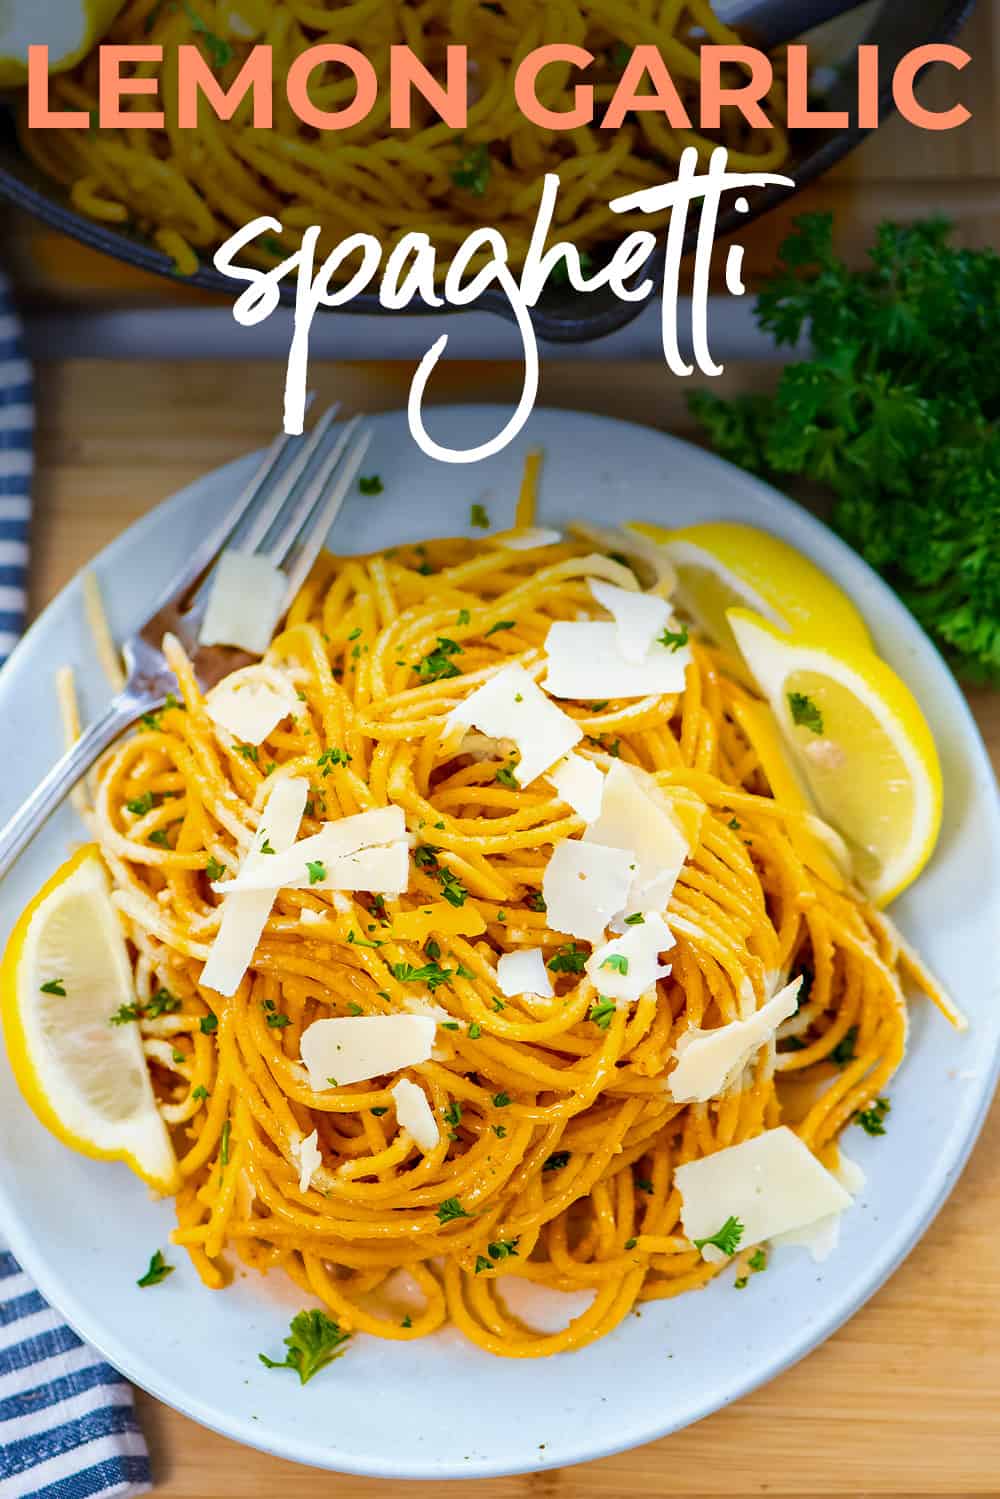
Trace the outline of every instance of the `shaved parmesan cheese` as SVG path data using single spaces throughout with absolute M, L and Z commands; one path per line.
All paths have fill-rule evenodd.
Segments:
M 400 1127 L 407 1130 L 420 1150 L 426 1153 L 433 1151 L 440 1141 L 440 1129 L 423 1089 L 409 1079 L 401 1078 L 390 1089 L 395 1103 L 397 1118 Z
M 210 718 L 240 742 L 256 746 L 263 742 L 284 718 L 297 712 L 300 705 L 290 684 L 276 669 L 258 665 L 240 670 L 223 679 L 205 698 L 205 707 Z
M 635 857 L 627 851 L 594 843 L 567 839 L 556 846 L 543 877 L 543 894 L 547 907 L 550 929 L 597 943 L 601 941 L 610 918 L 623 907 L 635 872 Z
M 436 1027 L 435 1020 L 421 1016 L 397 1015 L 330 1018 L 314 1021 L 301 1036 L 301 1055 L 308 1072 L 310 1087 L 316 1092 L 372 1079 L 430 1059 Z
M 604 781 L 604 775 L 595 763 L 580 756 L 570 754 L 547 771 L 547 778 L 555 788 L 559 798 L 588 822 L 596 820 L 600 812 Z
M 324 925 L 330 917 L 330 913 L 317 911 L 309 907 L 304 907 L 300 912 L 299 919 L 300 925 L 307 927 L 320 925 Z
M 626 914 L 648 909 L 664 911 L 688 853 L 688 842 L 674 817 L 669 803 L 650 776 L 638 768 L 615 760 L 605 778 L 600 817 L 585 830 L 584 841 L 627 850 L 632 854 L 636 867 L 626 903 Z
M 478 909 L 468 903 L 460 907 L 455 907 L 445 902 L 436 902 L 412 911 L 395 913 L 392 917 L 389 933 L 393 939 L 422 945 L 432 933 L 444 936 L 463 936 L 472 937 L 480 935 L 486 930 L 486 922 Z
M 616 628 L 618 649 L 626 662 L 635 665 L 643 664 L 657 638 L 666 628 L 670 615 L 670 608 L 664 599 L 655 595 L 623 589 L 602 580 L 591 578 L 589 582 L 590 591 L 597 602 L 613 616 Z
M 401 1001 L 403 1009 L 408 1013 L 428 1018 L 437 1023 L 451 1022 L 452 1017 L 448 1011 L 436 1003 L 425 994 L 408 993 L 403 996 Z
M 513 771 L 519 785 L 526 786 L 569 752 L 583 736 L 579 726 L 551 702 L 521 666 L 512 664 L 499 671 L 453 710 L 446 721 L 446 728 L 475 727 L 494 738 L 510 738 L 518 747 L 520 758 Z
M 314 1173 L 322 1164 L 322 1157 L 318 1147 L 318 1133 L 315 1129 L 311 1134 L 303 1139 L 298 1148 L 298 1161 L 300 1169 L 299 1190 L 306 1193 L 311 1184 Z
M 513 550 L 527 550 L 554 545 L 562 541 L 562 533 L 557 530 L 541 527 L 524 527 L 505 532 L 495 533 L 487 538 L 490 544 Z
M 270 645 L 279 619 L 284 610 L 287 587 L 286 576 L 262 555 L 227 550 L 222 553 L 212 580 L 208 602 L 199 635 L 201 645 L 220 644 L 239 648 L 256 655 L 263 655 Z
M 814 1223 L 851 1205 L 852 1198 L 790 1129 L 783 1125 L 754 1138 L 675 1168 L 674 1179 L 682 1198 L 681 1219 L 685 1234 L 691 1241 L 713 1237 L 732 1215 L 743 1225 L 740 1249 Z M 705 1259 L 717 1260 L 721 1252 L 707 1244 L 702 1252 Z
M 203 985 L 222 995 L 234 994 L 251 962 L 270 913 L 274 898 L 274 890 L 245 889 L 225 896 L 220 926 L 201 975 Z M 299 778 L 278 779 L 272 786 L 262 809 L 260 823 L 251 848 L 238 873 L 253 877 L 258 869 L 293 843 L 301 821 L 309 791 L 309 782 Z M 266 844 L 276 850 L 275 855 L 263 855 L 260 850 Z
M 651 988 L 659 978 L 667 976 L 671 971 L 669 966 L 660 966 L 658 954 L 674 945 L 674 937 L 660 915 L 652 911 L 645 913 L 641 923 L 627 926 L 623 935 L 614 938 L 596 950 L 586 964 L 586 970 L 592 982 L 602 995 L 626 1003 L 636 1001 Z
M 527 993 L 551 999 L 554 993 L 542 950 L 535 948 L 521 950 L 501 955 L 497 965 L 497 982 L 502 994 L 508 998 Z
M 680 694 L 684 690 L 686 668 L 692 658 L 689 645 L 674 649 L 654 642 L 643 660 L 636 664 L 625 659 L 619 645 L 618 628 L 613 622 L 593 621 L 557 621 L 550 627 L 546 640 L 547 673 L 544 686 L 552 696 L 580 701 Z
M 846 1156 L 842 1148 L 839 1151 L 839 1159 L 833 1173 L 844 1188 L 854 1197 L 860 1194 L 866 1184 L 866 1175 L 863 1169 L 855 1162 Z
M 220 894 L 243 890 L 310 888 L 336 890 L 359 890 L 398 895 L 407 889 L 409 876 L 409 850 L 405 838 L 405 819 L 401 808 L 387 806 L 325 824 L 320 832 L 254 863 L 252 869 L 241 868 L 234 880 L 212 886 Z
M 808 1225 L 771 1236 L 771 1244 L 805 1248 L 815 1263 L 821 1263 L 829 1258 L 839 1243 L 841 1212 L 836 1212 L 825 1216 Z
M 746 1019 L 734 1021 L 713 1030 L 690 1029 L 680 1037 L 676 1049 L 677 1065 L 667 1081 L 668 1091 L 674 1100 L 682 1103 L 705 1101 L 719 1096 L 733 1086 L 759 1049 L 773 1038 L 778 1026 L 796 1011 L 802 979 L 801 975 Z

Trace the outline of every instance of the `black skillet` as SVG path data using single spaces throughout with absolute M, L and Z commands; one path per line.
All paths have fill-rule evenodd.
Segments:
M 139 236 L 95 222 L 72 208 L 63 189 L 43 176 L 20 150 L 11 114 L 0 106 L 0 195 L 83 243 L 147 271 L 171 275 L 171 260 Z M 897 62 L 915 46 L 951 41 L 974 7 L 975 0 L 885 0 L 865 39 L 881 47 L 883 119 L 892 110 L 891 81 Z M 622 302 L 607 290 L 581 297 L 567 288 L 549 287 L 532 314 L 540 338 L 567 344 L 589 342 L 620 329 L 638 315 L 640 304 Z M 853 8 L 850 0 L 719 0 L 719 12 L 727 20 L 741 25 L 748 38 L 768 47 L 786 41 L 832 16 Z M 792 133 L 792 159 L 781 171 L 801 187 L 828 170 L 863 140 L 868 132 L 853 127 L 846 130 Z M 720 234 L 730 233 L 784 200 L 792 190 L 768 189 L 755 193 L 750 215 L 726 210 L 720 220 Z M 857 72 L 853 56 L 846 57 L 825 103 L 827 108 L 853 111 Z M 195 285 L 232 296 L 234 284 L 207 265 L 189 280 Z M 382 312 L 375 294 L 359 295 L 346 310 L 368 314 Z M 510 309 L 502 293 L 491 291 L 483 295 L 479 307 L 506 315 Z M 285 301 L 293 300 L 294 290 L 285 284 Z

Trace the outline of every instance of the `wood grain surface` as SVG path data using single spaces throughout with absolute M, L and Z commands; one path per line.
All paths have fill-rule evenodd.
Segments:
M 1000 1111 L 995 1109 L 970 1164 L 940 1216 L 905 1264 L 861 1312 L 821 1348 L 767 1387 L 692 1428 L 642 1449 L 584 1466 L 503 1480 L 462 1482 L 461 1499 L 622 1499 L 643 1495 L 688 1499 L 720 1495 L 957 1496 L 1000 1492 Z M 79 363 L 44 366 L 39 371 L 39 430 L 32 596 L 36 610 L 88 559 L 139 515 L 194 477 L 260 444 L 279 422 L 282 371 L 273 365 Z M 152 1449 L 158 1499 L 273 1499 L 321 1499 L 386 1499 L 399 1492 L 421 1499 L 441 1486 L 396 1484 L 319 1473 L 239 1447 L 141 1395 L 139 1412 Z M 682 393 L 663 368 L 646 365 L 555 365 L 544 369 L 542 403 L 609 412 L 689 435 Z M 404 404 L 408 366 L 314 366 L 314 380 L 324 401 L 338 395 L 349 410 L 389 409 Z M 434 389 L 438 400 L 515 400 L 520 374 L 513 366 L 448 366 Z M 977 693 L 972 702 L 995 759 L 1000 764 L 1000 693 Z M 730 389 L 755 388 L 774 373 L 741 367 L 724 377 Z

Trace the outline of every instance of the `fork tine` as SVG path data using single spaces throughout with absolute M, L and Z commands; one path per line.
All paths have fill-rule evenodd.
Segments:
M 303 491 L 292 507 L 286 520 L 268 547 L 262 549 L 273 565 L 281 568 L 286 563 L 293 547 L 330 477 L 334 473 L 349 442 L 360 425 L 361 417 L 357 415 L 344 425 L 327 455 L 311 455 L 312 459 L 304 476 Z
M 284 507 L 313 463 L 315 457 L 339 412 L 340 403 L 333 403 L 319 419 L 292 462 L 276 484 L 272 493 L 256 515 L 245 536 L 240 538 L 239 551 L 252 552 L 260 549 L 272 527 L 279 518 Z
M 359 472 L 374 435 L 371 429 L 361 430 L 346 456 L 341 459 L 348 442 L 358 429 L 360 417 L 347 426 L 333 452 L 309 488 L 309 506 L 304 505 L 297 537 L 298 545 L 290 565 L 286 569 L 288 580 L 285 605 L 290 605 L 308 576 L 350 489 Z M 289 541 L 281 560 L 272 557 L 272 561 L 288 560 L 295 539 L 294 535 Z M 336 480 L 328 494 L 327 487 L 336 474 Z

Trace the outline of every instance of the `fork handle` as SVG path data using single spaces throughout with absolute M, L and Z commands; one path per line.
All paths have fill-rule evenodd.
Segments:
M 103 714 L 89 726 L 56 764 L 0 832 L 0 880 L 4 877 L 42 826 L 115 739 L 157 703 L 123 693 L 114 698 Z

